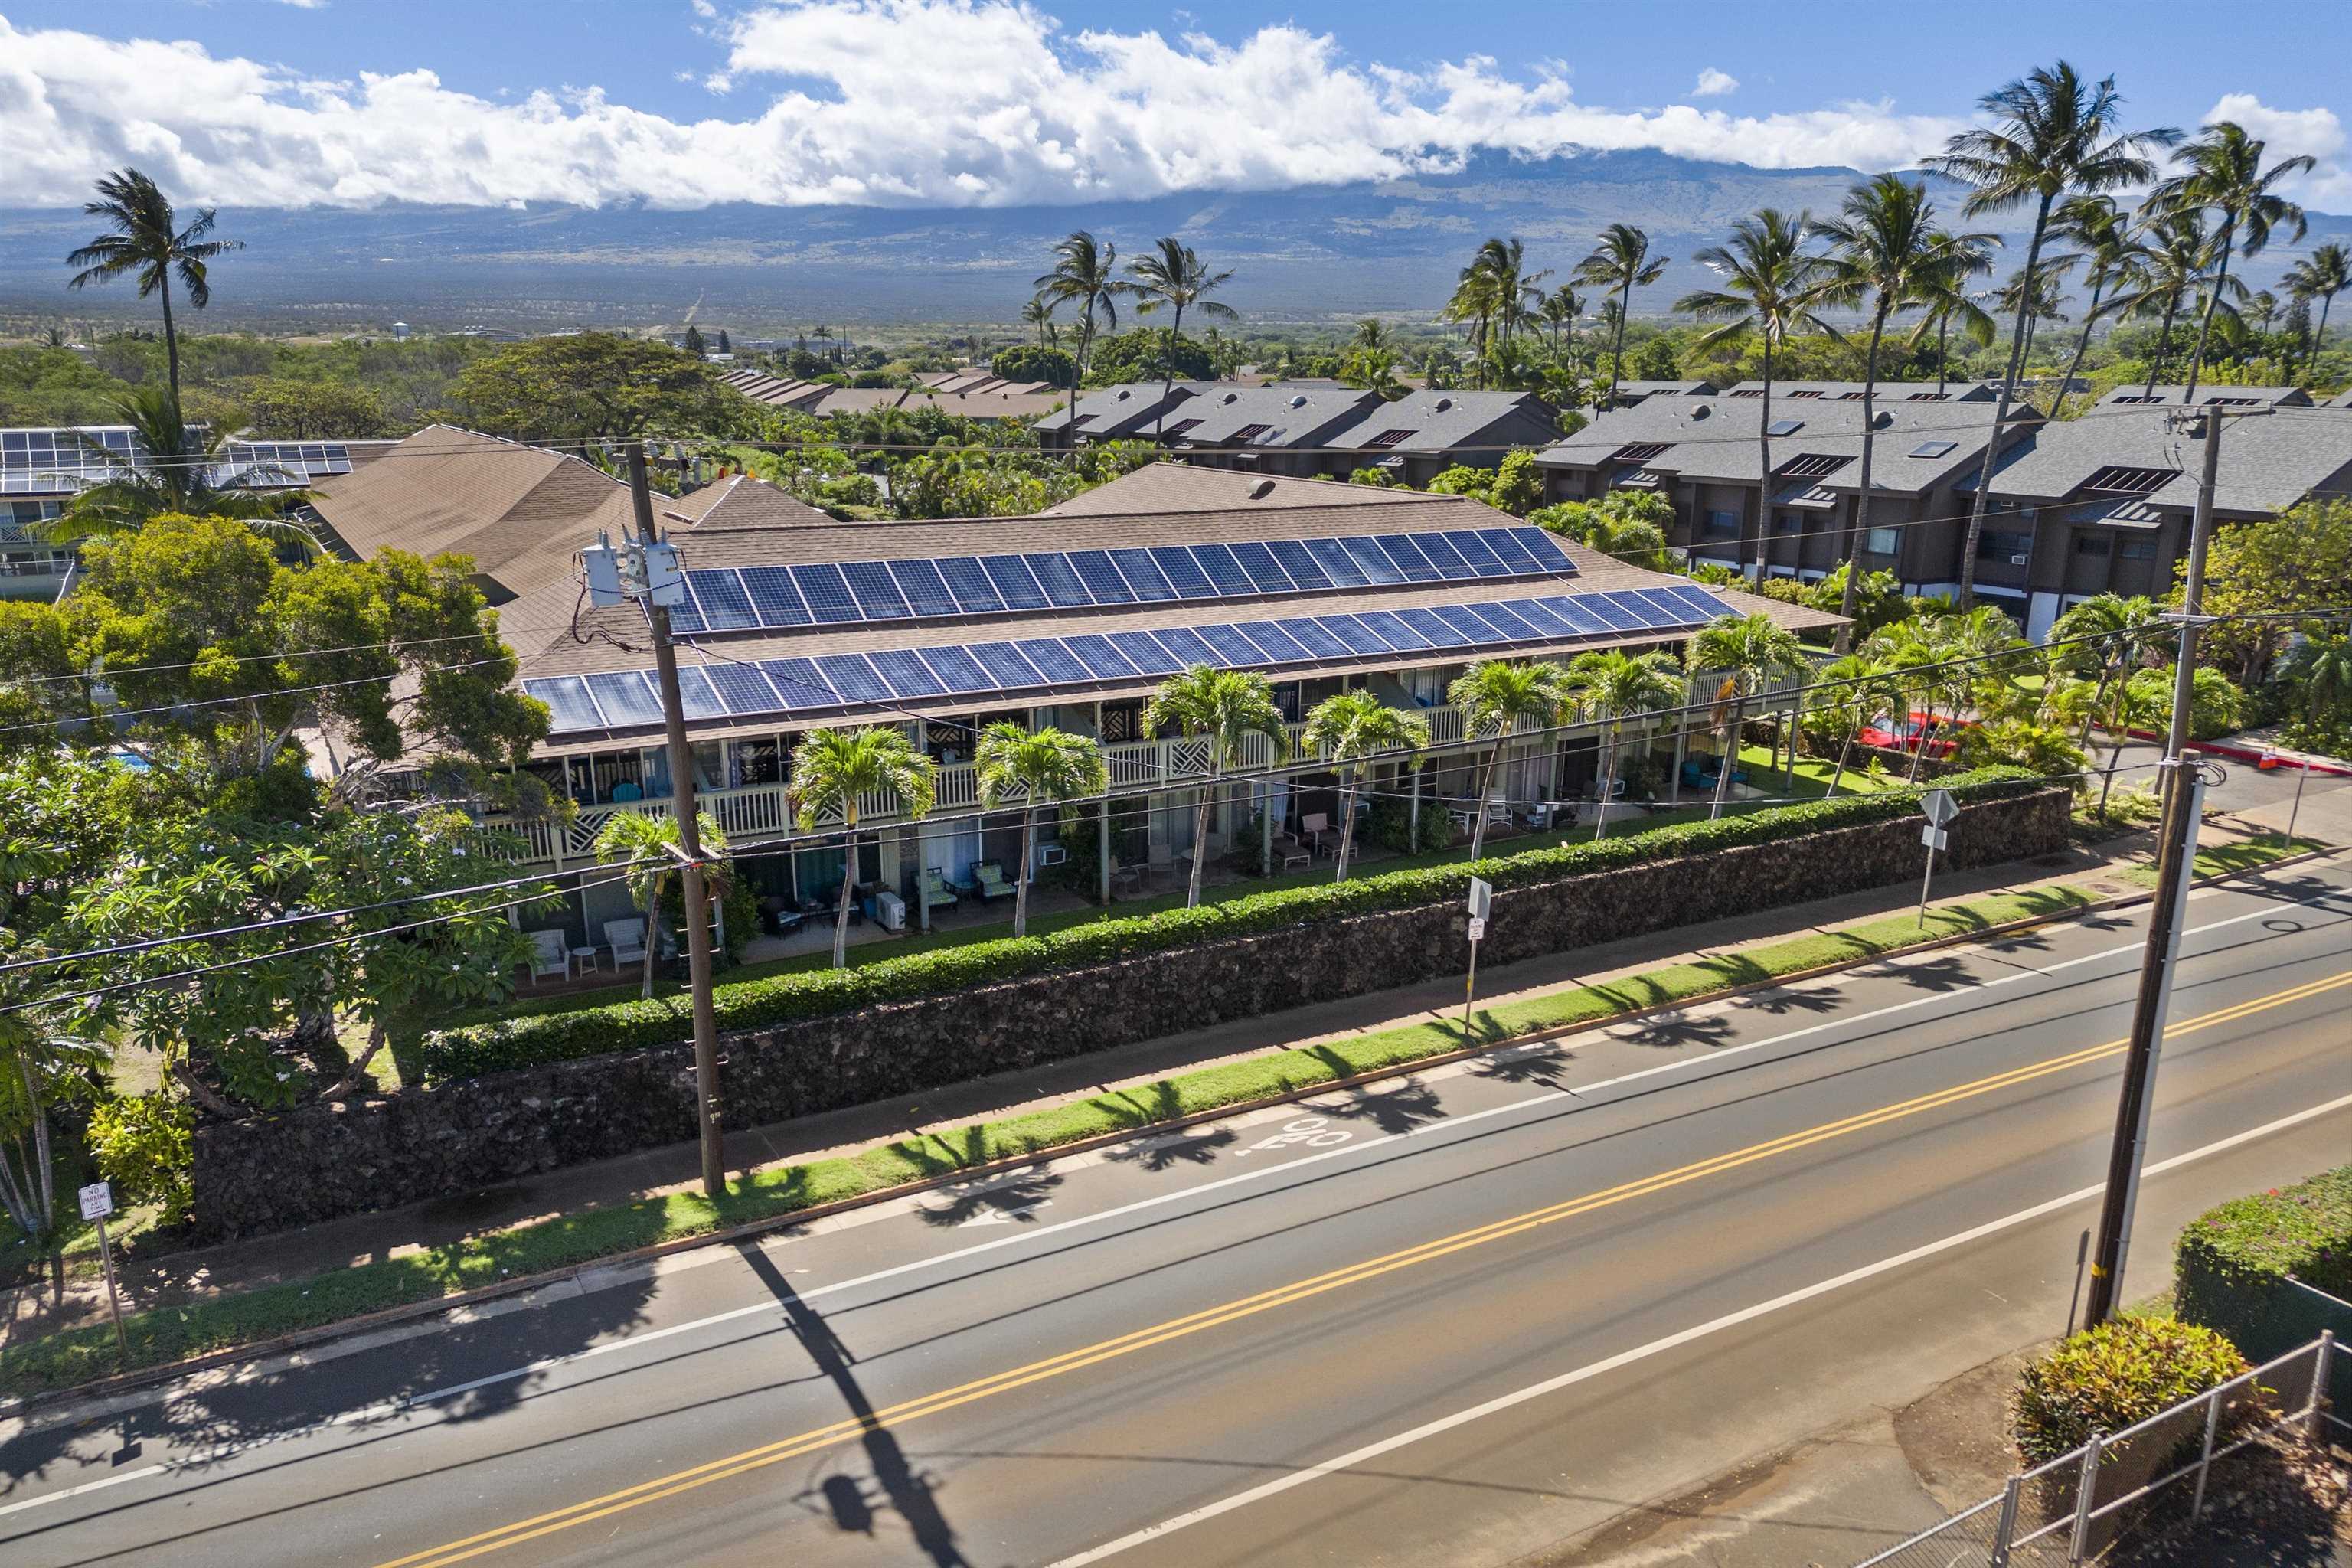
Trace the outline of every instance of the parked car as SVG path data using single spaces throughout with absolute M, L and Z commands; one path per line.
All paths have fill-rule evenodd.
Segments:
M 1879 714 L 1858 732 L 1857 739 L 1866 746 L 1906 752 L 1924 747 L 1926 756 L 1937 759 L 1948 758 L 1957 749 L 1954 732 L 1972 722 L 1939 715 L 1930 718 L 1916 710 L 1900 721 L 1886 714 Z

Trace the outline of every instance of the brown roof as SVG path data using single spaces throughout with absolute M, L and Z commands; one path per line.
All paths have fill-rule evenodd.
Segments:
M 723 528 L 841 526 L 834 517 L 793 497 L 772 482 L 740 473 L 698 489 L 662 509 L 664 521 L 692 527 L 707 526 Z
M 1252 512 L 1301 506 L 1391 506 L 1434 502 L 1451 504 L 1463 499 L 1403 489 L 1303 478 L 1269 478 L 1242 470 L 1197 467 L 1181 461 L 1153 462 L 1054 506 L 1041 515 L 1050 517 L 1221 510 Z

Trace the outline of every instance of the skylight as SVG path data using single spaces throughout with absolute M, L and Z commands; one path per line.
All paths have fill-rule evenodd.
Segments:
M 1766 427 L 1766 435 L 1771 437 L 1784 437 L 1792 435 L 1802 428 L 1804 421 L 1793 419 L 1782 419 L 1774 421 Z
M 1909 456 L 1919 458 L 1940 458 L 1957 449 L 1958 443 L 1950 440 L 1930 440 L 1913 448 Z

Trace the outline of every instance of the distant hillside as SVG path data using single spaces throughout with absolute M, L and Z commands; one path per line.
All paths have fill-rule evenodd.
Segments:
M 395 206 L 369 211 L 224 209 L 220 232 L 246 239 L 249 249 L 221 266 L 215 321 L 329 326 L 403 317 L 421 326 L 608 324 L 678 319 L 699 294 L 708 311 L 744 329 L 833 321 L 1010 321 L 1057 237 L 1086 226 L 1131 250 L 1172 231 L 1238 275 L 1227 297 L 1246 312 L 1286 319 L 1433 308 L 1475 243 L 1491 233 L 1523 237 L 1535 265 L 1567 268 L 1610 221 L 1638 223 L 1676 263 L 1646 301 L 1654 310 L 1709 276 L 1684 259 L 1759 206 L 1831 210 L 1859 175 L 1850 169 L 1762 170 L 1630 151 L 1524 162 L 1489 155 L 1457 174 L 1392 182 L 1058 207 L 971 210 L 726 206 L 681 213 L 642 207 L 506 209 Z M 65 294 L 61 258 L 89 231 L 78 212 L 0 210 L 0 314 L 128 313 L 139 308 L 128 289 Z M 2352 238 L 2352 219 L 2316 216 L 2305 247 L 2275 248 L 2245 269 L 2253 286 L 2266 286 L 2311 242 Z M 1956 218 L 1961 193 L 1937 181 Z M 1979 226 L 2017 232 L 2016 217 Z

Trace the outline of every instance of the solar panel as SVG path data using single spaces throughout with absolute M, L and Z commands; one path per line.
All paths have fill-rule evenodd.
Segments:
M 1271 541 L 1266 548 L 1297 589 L 1320 590 L 1331 586 L 1328 576 L 1309 553 L 1303 541 Z
M 853 653 L 818 656 L 814 660 L 824 686 L 835 694 L 835 700 L 851 703 L 890 701 L 893 693 L 864 656 Z
M 592 674 L 585 678 L 590 691 L 611 726 L 661 723 L 664 717 L 662 708 L 641 671 Z
M 1441 574 L 1436 566 L 1412 538 L 1403 535 L 1380 535 L 1376 541 L 1410 582 L 1432 582 L 1439 580 Z
M 809 624 L 811 617 L 785 567 L 746 567 L 740 574 L 761 625 L 767 626 L 791 626 Z
M 551 729 L 555 731 L 603 728 L 604 721 L 584 681 L 575 675 L 524 680 L 521 687 L 526 694 L 545 703 L 551 710 Z
M 1510 605 L 1482 603 L 1475 607 L 1475 614 L 1502 631 L 1510 641 L 1543 640 L 1547 633 L 1516 614 Z
M 1727 604 L 1717 596 L 1702 589 L 1675 585 L 1664 590 L 1702 618 L 1702 623 L 1733 613 Z
M 1564 572 L 1572 572 L 1576 570 L 1573 561 L 1546 530 L 1530 526 L 1512 530 L 1511 533 L 1534 558 L 1540 570 Z
M 1365 610 L 1357 613 L 1357 618 L 1376 635 L 1400 651 L 1419 651 L 1431 646 L 1429 639 L 1414 629 L 1394 614 L 1387 611 Z
M 1581 598 L 1577 596 L 1559 595 L 1546 597 L 1543 603 L 1551 609 L 1579 636 L 1595 636 L 1607 634 L 1614 630 L 1611 624 L 1586 608 Z
M 1318 624 L 1339 641 L 1349 654 L 1371 654 L 1390 651 L 1388 645 L 1372 633 L 1352 616 L 1341 614 L 1317 617 Z
M 786 710 L 795 710 L 833 706 L 836 700 L 813 660 L 804 658 L 761 660 L 760 668 L 769 677 Z
M 1164 647 L 1181 660 L 1186 668 L 1197 665 L 1219 666 L 1220 661 L 1209 646 L 1191 628 L 1172 627 L 1161 629 L 1154 634 Z
M 898 578 L 894 578 L 882 562 L 846 562 L 841 574 L 849 580 L 849 596 L 858 601 L 858 612 L 870 621 L 905 621 L 911 613 L 906 605 L 906 595 L 898 592 Z
M 1363 569 L 1358 565 L 1342 542 L 1337 539 L 1315 539 L 1302 542 L 1317 565 L 1321 566 L 1333 587 L 1364 586 L 1370 580 Z
M 1108 640 L 1144 675 L 1158 675 L 1173 673 L 1184 668 L 1183 660 L 1167 649 L 1152 634 L 1146 632 L 1121 632 L 1108 634 Z
M 687 635 L 699 633 L 707 629 L 704 617 L 693 596 L 692 584 L 681 580 L 684 590 L 678 604 L 669 606 L 669 626 L 673 634 Z
M 1213 624 L 1193 628 L 1216 654 L 1220 662 L 1234 668 L 1248 667 L 1263 661 L 1264 656 L 1259 648 L 1231 625 Z
M 1270 659 L 1279 663 L 1306 662 L 1315 657 L 1285 629 L 1273 622 L 1259 621 L 1241 624 L 1235 628 L 1260 648 Z
M 1065 554 L 1058 552 L 1035 552 L 1023 557 L 1055 607 L 1080 607 L 1091 605 L 1095 601 Z
M 1161 569 L 1178 595 L 1185 599 L 1214 597 L 1217 590 L 1190 550 L 1177 545 L 1150 548 L 1150 556 Z
M 940 558 L 937 563 L 960 611 L 966 614 L 1000 613 L 1006 605 L 977 558 L 967 557 Z
M 1257 591 L 1231 549 L 1221 542 L 1192 545 L 1192 554 L 1221 595 L 1231 596 L 1250 595 Z
M 841 569 L 830 563 L 790 567 L 793 581 L 815 622 L 822 624 L 854 622 L 863 619 Z
M 1434 647 L 1453 647 L 1467 646 L 1471 639 L 1426 608 L 1414 608 L 1395 612 L 1402 621 Z
M 913 614 L 918 616 L 949 616 L 958 613 L 958 606 L 934 562 L 921 558 L 890 562 L 889 569 Z
M 742 664 L 722 663 L 706 667 L 705 672 L 730 713 L 740 715 L 773 712 L 782 706 L 771 682 L 760 669 Z
M 1255 590 L 1266 594 L 1280 594 L 1293 592 L 1293 582 L 1278 564 L 1268 544 L 1255 542 L 1235 542 L 1230 547 L 1235 559 Z
M 1135 668 L 1104 636 L 1087 634 L 1069 637 L 1063 640 L 1063 645 L 1097 679 L 1109 679 L 1131 677 L 1136 673 Z
M 1624 605 L 1618 604 L 1613 595 L 1602 594 L 1582 595 L 1580 602 L 1587 609 L 1605 621 L 1612 630 L 1621 632 L 1646 629 L 1646 620 Z
M 1068 553 L 1069 562 L 1095 602 L 1103 605 L 1130 604 L 1136 601 L 1137 595 L 1129 585 L 1108 552 L 1103 551 L 1076 551 Z
M 1351 650 L 1329 631 L 1311 618 L 1299 617 L 1280 623 L 1283 629 L 1286 632 L 1313 656 L 1318 658 L 1338 658 L 1347 656 Z
M 1556 637 L 1578 636 L 1570 625 L 1538 600 L 1512 600 L 1507 607 L 1521 619 L 1527 621 L 1544 635 Z
M 929 647 L 922 650 L 926 661 L 950 691 L 959 693 L 994 689 L 996 680 L 964 647 Z
M 690 720 L 714 719 L 725 716 L 727 710 L 723 702 L 709 680 L 703 668 L 682 665 L 677 670 L 681 708 L 685 717 Z
M 1477 537 L 1490 546 L 1501 560 L 1507 571 L 1516 574 L 1532 573 L 1538 570 L 1537 560 L 1526 544 L 1516 536 L 1519 531 L 1508 528 L 1489 528 L 1476 531 Z
M 689 571 L 684 574 L 690 584 L 706 629 L 715 631 L 736 630 L 758 626 L 761 621 L 741 583 L 732 569 Z
M 981 557 L 981 564 L 1008 610 L 1027 610 L 1045 607 L 1048 600 L 1025 563 L 1017 555 L 1000 554 Z
M 998 682 L 1001 689 L 1013 689 L 1047 684 L 1046 680 L 1013 644 L 1004 641 L 972 645 L 968 651 Z
M 1057 638 L 1019 639 L 1014 645 L 1050 682 L 1082 681 L 1091 678 L 1087 668 Z
M 1475 646 L 1512 640 L 1504 631 L 1486 621 L 1466 605 L 1442 605 L 1433 607 L 1433 613 L 1460 632 Z
M 946 689 L 914 650 L 880 650 L 866 656 L 894 695 L 901 698 L 917 698 L 940 695 Z
M 1152 603 L 1172 600 L 1180 596 L 1150 551 L 1140 548 L 1121 548 L 1108 552 L 1140 602 Z
M 1373 538 L 1367 536 L 1348 536 L 1338 542 L 1371 584 L 1391 584 L 1404 582 L 1404 574 Z
M 1660 618 L 1657 623 L 1662 626 L 1682 626 L 1698 624 L 1689 607 L 1669 592 L 1662 589 L 1641 589 L 1632 591 L 1633 596 L 1651 607 Z

